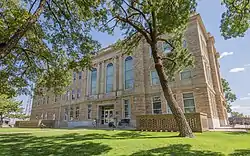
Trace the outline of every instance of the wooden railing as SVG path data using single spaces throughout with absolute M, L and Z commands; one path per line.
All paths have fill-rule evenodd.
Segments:
M 164 114 L 160 115 L 141 115 L 136 117 L 136 128 L 137 130 L 146 131 L 178 131 L 178 127 L 174 118 L 172 114 Z M 186 113 L 185 115 L 188 122 L 193 132 L 203 132 L 208 130 L 208 122 L 207 115 L 203 113 Z
M 15 126 L 15 127 L 24 128 L 37 128 L 41 126 L 41 124 L 45 125 L 45 127 L 50 128 L 54 128 L 55 126 L 55 120 L 33 120 L 29 121 L 16 121 Z

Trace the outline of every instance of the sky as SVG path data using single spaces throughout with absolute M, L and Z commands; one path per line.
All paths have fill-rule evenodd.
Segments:
M 221 16 L 225 8 L 221 4 L 220 0 L 200 0 L 198 4 L 197 11 L 201 16 L 208 32 L 210 32 L 215 38 L 215 46 L 217 50 L 221 55 L 220 62 L 220 66 L 221 76 L 226 79 L 229 83 L 232 91 L 236 93 L 237 99 L 233 104 L 232 102 L 232 107 L 233 111 L 237 111 L 245 114 L 250 116 L 250 81 L 249 83 L 250 77 L 250 30 L 246 33 L 245 37 L 227 40 L 222 37 L 220 31 L 220 24 Z M 102 48 L 114 43 L 121 37 L 121 32 L 117 30 L 113 36 L 104 33 L 94 32 L 92 34 L 94 39 L 98 40 L 102 44 Z M 24 96 L 21 96 L 16 99 L 23 100 L 25 106 L 26 102 L 27 104 L 28 97 Z

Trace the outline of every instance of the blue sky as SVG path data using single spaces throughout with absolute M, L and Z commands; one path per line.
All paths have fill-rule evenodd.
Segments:
M 220 25 L 221 15 L 225 9 L 221 5 L 219 0 L 201 0 L 198 5 L 197 12 L 200 13 L 207 30 L 214 36 L 216 41 L 215 45 L 218 52 L 223 56 L 220 60 L 221 72 L 221 76 L 229 82 L 232 89 L 236 94 L 238 99 L 233 104 L 233 110 L 236 111 L 241 112 L 245 114 L 250 115 L 250 82 L 249 84 L 250 76 L 250 31 L 242 38 L 232 39 L 228 40 L 224 40 L 221 36 L 219 27 Z M 112 36 L 102 33 L 96 33 L 98 32 L 93 33 L 93 37 L 101 43 L 103 47 L 105 47 L 113 43 L 121 37 L 121 33 L 118 31 Z M 19 100 L 23 100 L 25 105 L 28 99 L 26 96 L 17 97 Z

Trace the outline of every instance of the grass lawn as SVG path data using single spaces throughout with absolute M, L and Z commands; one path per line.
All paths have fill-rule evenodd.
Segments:
M 94 155 L 125 156 L 163 156 L 167 155 L 176 156 L 187 156 L 191 155 L 204 156 L 218 156 L 222 155 L 239 156 L 250 156 L 250 133 L 216 132 L 208 132 L 200 134 L 194 134 L 197 136 L 193 139 L 175 137 L 178 133 L 160 132 L 147 132 L 125 131 L 116 131 L 94 130 L 74 129 L 70 130 L 62 129 L 32 129 L 0 128 L 0 155 L 3 156 L 68 156 L 89 156 Z

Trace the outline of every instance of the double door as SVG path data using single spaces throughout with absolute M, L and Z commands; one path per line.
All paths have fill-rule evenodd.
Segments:
M 109 122 L 114 122 L 114 110 L 112 109 L 105 109 L 104 112 L 104 124 L 107 125 L 108 125 Z

